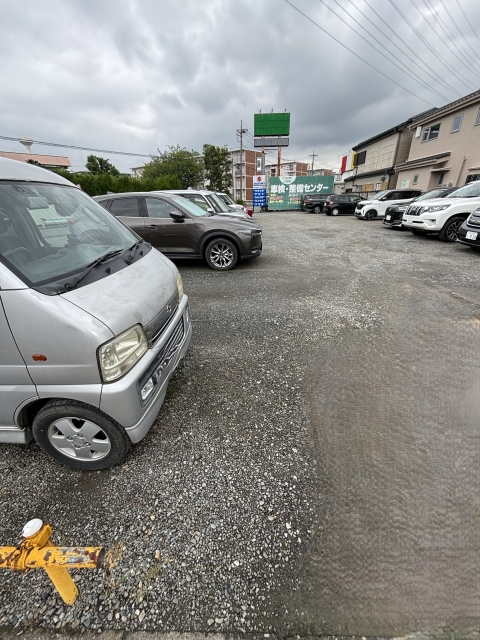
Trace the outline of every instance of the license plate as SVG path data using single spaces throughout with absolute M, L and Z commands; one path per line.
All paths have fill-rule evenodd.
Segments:
M 478 233 L 476 232 L 470 232 L 470 231 L 466 233 L 466 239 L 472 240 L 476 240 L 477 238 Z
M 391 215 L 387 215 L 386 218 L 386 220 L 391 220 Z
M 412 218 L 407 216 L 403 216 L 403 222 L 410 223 L 411 223 L 412 219 Z

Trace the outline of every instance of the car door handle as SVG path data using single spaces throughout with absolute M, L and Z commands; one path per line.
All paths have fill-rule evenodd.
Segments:
M 152 229 L 157 229 L 157 225 L 147 225 L 147 228 Z

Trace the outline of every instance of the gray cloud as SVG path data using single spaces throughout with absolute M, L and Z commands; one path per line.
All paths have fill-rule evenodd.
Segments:
M 286 109 L 291 112 L 291 147 L 283 152 L 284 157 L 306 160 L 313 149 L 333 167 L 339 167 L 339 156 L 360 141 L 429 107 L 421 98 L 438 106 L 480 86 L 480 61 L 467 46 L 477 49 L 478 42 L 459 11 L 454 14 L 464 39 L 447 18 L 440 0 L 431 1 L 455 38 L 447 42 L 422 0 L 395 0 L 398 5 L 433 46 L 432 53 L 407 26 L 387 0 L 367 0 L 405 43 L 410 55 L 432 67 L 436 80 L 419 73 L 425 82 L 445 96 L 443 100 L 408 77 L 356 35 L 345 23 L 346 16 L 332 0 L 324 1 L 344 18 L 338 19 L 318 0 L 291 0 L 295 5 L 332 35 L 387 75 L 383 77 L 300 15 L 283 0 L 215 0 L 171 2 L 164 0 L 84 0 L 80 3 L 67 3 L 62 0 L 45 0 L 40 3 L 3 3 L 0 9 L 0 107 L 2 114 L 1 136 L 21 136 L 82 146 L 149 153 L 172 143 L 199 150 L 205 142 L 237 146 L 235 131 L 242 120 L 252 133 L 254 112 Z M 381 27 L 375 36 L 392 49 L 392 40 L 403 46 L 362 0 L 342 0 L 341 5 L 367 28 L 373 30 L 358 9 Z M 84 166 L 87 153 L 36 146 L 35 152 L 68 155 L 76 167 Z M 459 0 L 474 29 L 480 31 L 480 5 L 474 0 Z M 110 159 L 122 170 L 143 162 L 139 159 L 111 155 Z M 418 74 L 418 69 L 396 51 L 395 60 L 404 69 Z M 22 150 L 19 144 L 2 141 L 1 150 Z M 457 45 L 471 63 L 462 65 L 454 54 L 462 58 Z M 450 72 L 438 56 L 444 56 L 457 72 Z M 389 81 L 389 77 L 414 93 L 416 97 Z M 452 90 L 442 86 L 441 79 L 452 85 Z

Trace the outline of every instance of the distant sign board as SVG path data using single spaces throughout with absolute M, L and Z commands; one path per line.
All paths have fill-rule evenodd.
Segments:
M 281 146 L 289 146 L 289 137 L 269 136 L 268 137 L 254 138 L 254 147 L 267 147 L 265 148 L 271 147 L 275 148 Z
M 253 206 L 259 206 L 263 207 L 267 205 L 266 190 L 266 175 L 254 175 L 253 178 L 253 184 L 252 182 L 253 190 Z
M 334 187 L 334 175 L 330 176 L 296 176 L 274 177 L 270 178 L 269 195 L 268 210 L 286 210 L 301 209 L 301 196 L 314 193 L 324 193 L 328 194 L 333 193 Z
M 288 136 L 290 132 L 290 113 L 268 113 L 264 114 L 258 113 L 260 114 L 254 114 L 254 136 Z

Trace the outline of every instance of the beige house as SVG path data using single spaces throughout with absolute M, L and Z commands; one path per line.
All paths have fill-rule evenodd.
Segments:
M 407 161 L 398 163 L 394 168 L 398 173 L 396 188 L 418 187 L 425 192 L 441 185 L 457 187 L 474 180 L 480 180 L 480 90 L 462 98 L 426 114 L 410 125 L 413 135 L 410 151 Z
M 351 148 L 353 152 L 351 161 L 352 165 L 343 174 L 346 192 L 361 192 L 362 196 L 366 197 L 381 190 L 395 188 L 397 183 L 396 165 L 406 161 L 410 150 L 411 141 L 414 134 L 411 128 L 426 112 L 410 118 L 406 121 L 368 139 Z

